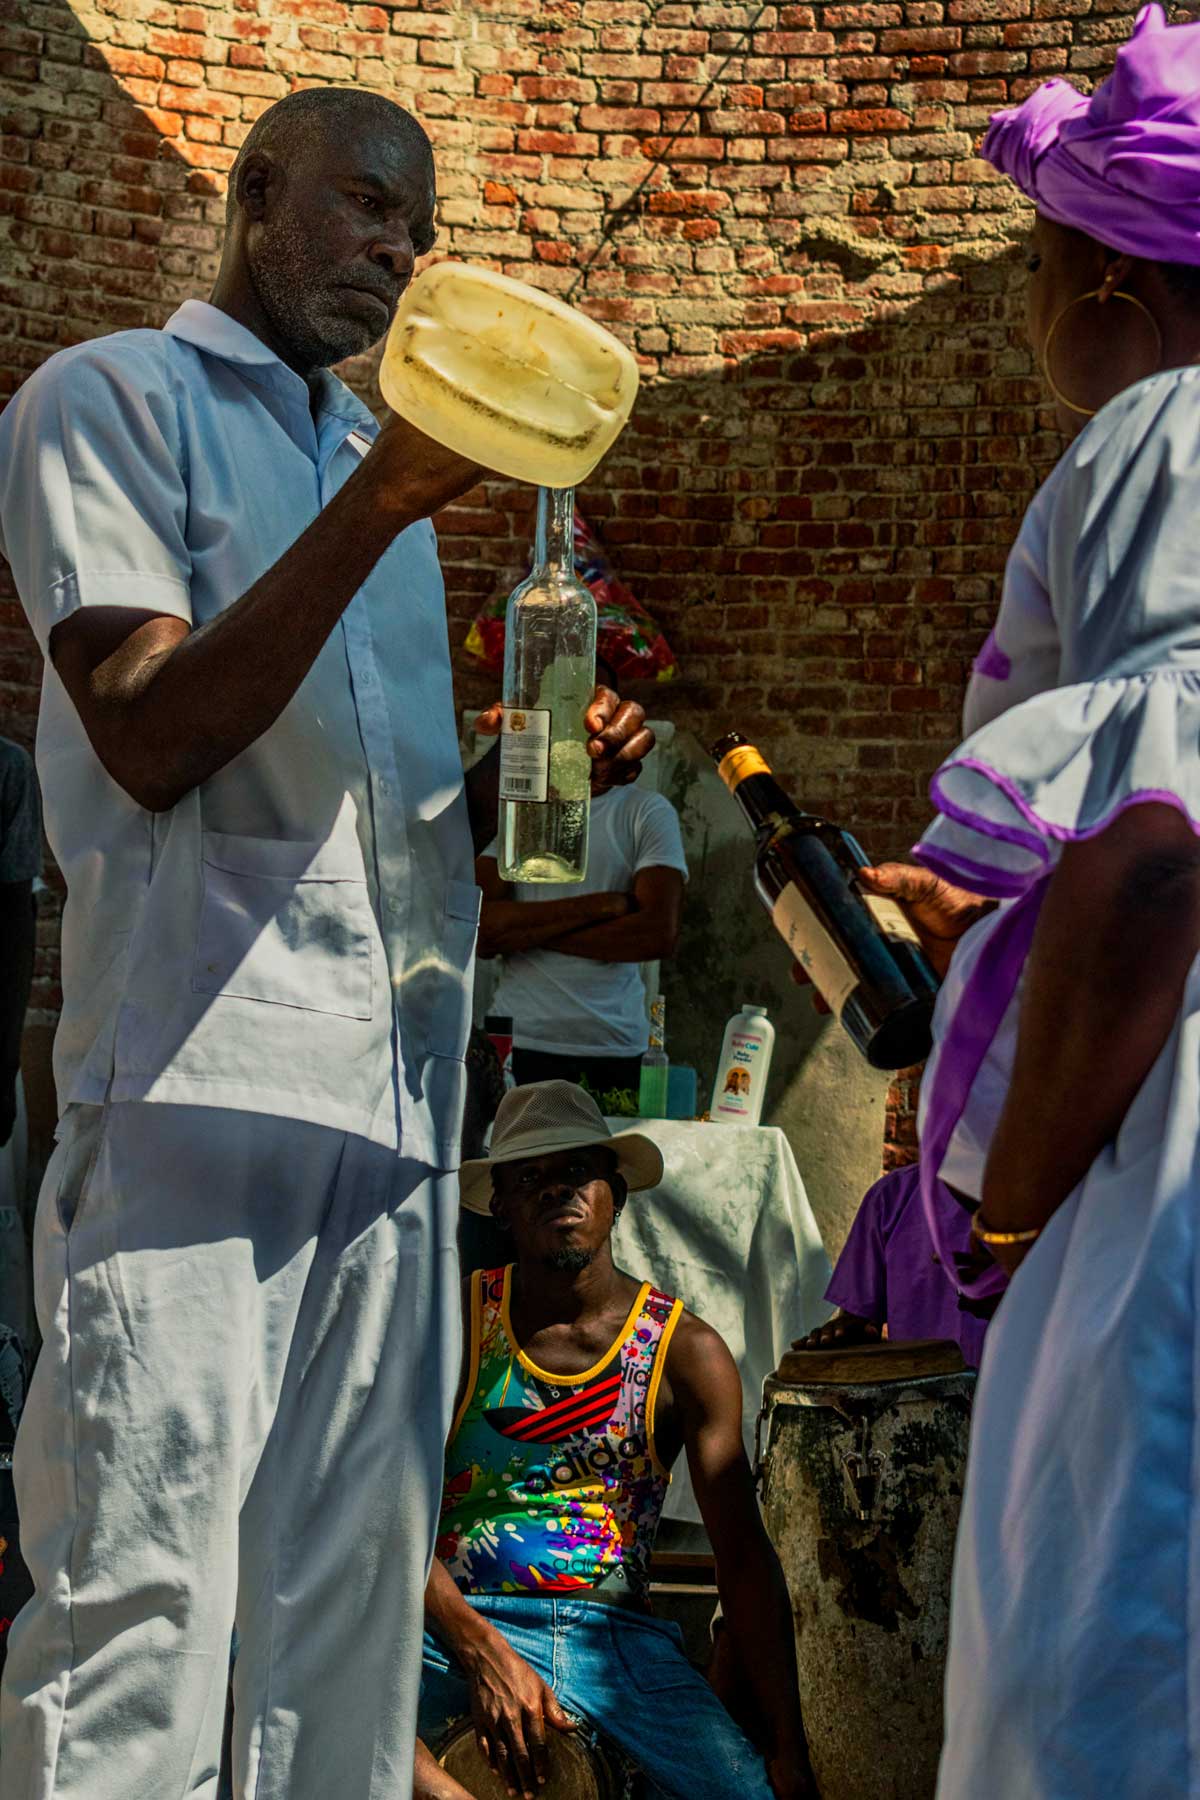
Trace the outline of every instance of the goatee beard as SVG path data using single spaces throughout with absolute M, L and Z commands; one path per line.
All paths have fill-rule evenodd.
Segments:
M 554 1252 L 549 1260 L 551 1268 L 558 1272 L 573 1274 L 581 1273 L 594 1259 L 594 1252 L 584 1249 L 567 1247 Z

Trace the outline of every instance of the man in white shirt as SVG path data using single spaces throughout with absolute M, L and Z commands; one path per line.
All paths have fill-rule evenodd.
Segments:
M 381 428 L 328 367 L 378 340 L 435 228 L 431 147 L 415 120 L 383 97 L 332 88 L 293 94 L 255 122 L 231 176 L 227 241 L 211 303 L 188 301 L 161 331 L 125 332 L 57 354 L 23 387 L 0 422 L 0 524 L 23 604 L 47 658 L 37 749 L 48 835 L 68 885 L 56 1075 L 63 1121 L 39 1207 L 34 1258 L 43 1349 L 17 1444 L 18 1493 L 35 1596 L 13 1626 L 0 1706 L 2 1800 L 177 1800 L 216 1793 L 232 1631 L 238 1632 L 231 1773 L 238 1800 L 395 1800 L 411 1781 L 422 1604 L 458 1350 L 455 1170 L 478 899 L 471 854 L 495 832 L 495 757 L 463 779 L 457 747 L 442 588 L 429 514 L 471 486 L 480 472 L 396 418 Z M 628 778 L 650 742 L 637 713 L 608 696 L 589 710 L 590 750 L 609 780 Z
M 477 878 L 483 892 L 478 949 L 480 957 L 502 956 L 503 968 L 488 1011 L 513 1018 L 512 1072 L 518 1085 L 557 1079 L 586 1083 L 596 1098 L 616 1089 L 638 1089 L 641 1058 L 648 1046 L 648 1020 L 641 964 L 672 956 L 677 943 L 687 871 L 678 816 L 665 795 L 630 785 L 595 795 L 592 800 L 587 871 L 583 882 L 566 884 L 508 884 L 500 877 L 495 843 L 476 861 Z M 596 677 L 615 692 L 616 676 L 600 662 Z

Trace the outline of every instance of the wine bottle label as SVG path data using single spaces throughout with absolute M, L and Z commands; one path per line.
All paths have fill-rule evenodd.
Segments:
M 772 906 L 772 918 L 776 929 L 790 947 L 794 958 L 798 962 L 839 1021 L 846 1003 L 859 983 L 859 977 L 795 884 L 790 882 L 779 895 Z
M 551 713 L 549 709 L 524 709 L 506 706 L 503 711 L 500 757 L 499 796 L 501 800 L 545 802 L 548 797 Z
M 889 939 L 906 941 L 920 948 L 920 939 L 911 922 L 897 902 L 888 898 L 864 893 L 862 897 L 881 932 Z
M 740 745 L 730 750 L 718 765 L 718 774 L 732 793 L 742 780 L 754 774 L 770 774 L 771 770 L 759 751 L 751 745 Z

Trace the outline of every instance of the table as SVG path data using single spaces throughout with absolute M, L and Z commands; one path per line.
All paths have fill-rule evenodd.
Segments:
M 720 1333 L 737 1361 L 743 1384 L 743 1436 L 752 1461 L 763 1378 L 775 1371 L 793 1339 L 814 1328 L 830 1314 L 822 1295 L 830 1278 L 829 1262 L 788 1140 L 779 1128 L 681 1121 L 609 1119 L 612 1130 L 638 1129 L 659 1144 L 667 1169 L 660 1187 L 631 1195 L 613 1237 L 614 1258 L 628 1273 L 676 1296 Z M 677 1462 L 664 1517 L 696 1524 L 701 1519 L 684 1456 Z

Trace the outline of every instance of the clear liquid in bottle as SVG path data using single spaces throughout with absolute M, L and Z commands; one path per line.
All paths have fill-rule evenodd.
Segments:
M 573 556 L 574 490 L 543 488 L 539 493 L 534 565 L 530 576 L 511 595 L 506 618 L 498 842 L 500 875 L 509 882 L 560 883 L 582 881 L 586 874 L 591 770 L 584 717 L 595 690 L 596 606 L 591 592 L 575 575 Z

